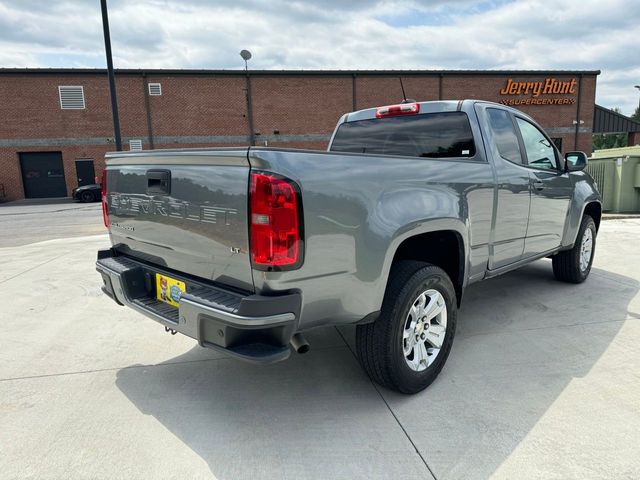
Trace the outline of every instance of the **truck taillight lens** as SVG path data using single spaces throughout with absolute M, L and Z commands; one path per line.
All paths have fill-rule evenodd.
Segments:
M 292 181 L 269 173 L 252 172 L 250 188 L 250 217 L 251 259 L 254 267 L 278 270 L 296 268 L 300 265 L 302 253 L 302 245 L 299 190 Z
M 109 229 L 110 225 L 108 214 L 107 197 L 107 173 L 106 169 L 102 171 L 101 186 L 101 195 L 102 205 L 103 219 L 105 227 Z
M 418 114 L 420 110 L 420 104 L 416 102 L 411 103 L 392 105 L 385 106 L 377 108 L 376 114 L 376 118 L 390 117 L 394 116 Z

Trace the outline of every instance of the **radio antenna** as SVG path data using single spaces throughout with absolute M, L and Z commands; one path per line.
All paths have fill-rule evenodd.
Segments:
M 401 77 L 399 77 L 400 85 L 401 86 L 403 102 L 406 102 L 407 98 L 406 99 L 406 94 L 404 89 L 403 82 Z
M 408 103 L 412 103 L 416 102 L 416 100 L 411 98 L 407 98 L 406 95 L 402 79 L 401 77 L 398 77 L 401 85 L 403 99 L 401 103 L 404 104 Z

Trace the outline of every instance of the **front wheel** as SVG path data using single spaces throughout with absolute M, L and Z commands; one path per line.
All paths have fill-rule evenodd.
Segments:
M 414 261 L 403 261 L 393 265 L 379 318 L 373 323 L 358 326 L 356 330 L 356 347 L 359 361 L 371 379 L 388 388 L 404 393 L 415 393 L 424 389 L 434 381 L 442 369 L 451 349 L 456 326 L 457 309 L 455 289 L 447 274 L 440 268 L 426 263 Z
M 595 223 L 590 215 L 584 215 L 581 224 L 574 247 L 570 250 L 560 252 L 552 257 L 553 272 L 557 280 L 572 283 L 580 283 L 587 279 L 590 272 L 595 254 L 596 238 L 596 228 Z

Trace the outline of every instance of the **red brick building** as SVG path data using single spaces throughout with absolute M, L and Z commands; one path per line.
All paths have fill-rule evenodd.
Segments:
M 407 96 L 420 101 L 471 98 L 507 103 L 533 116 L 565 151 L 578 149 L 590 153 L 597 71 L 250 71 L 247 77 L 244 71 L 209 70 L 116 70 L 116 81 L 123 149 L 135 148 L 141 141 L 142 149 L 217 146 L 240 146 L 249 144 L 252 123 L 255 144 L 304 148 L 325 148 L 337 120 L 344 112 L 399 102 L 402 98 L 399 76 L 403 81 Z M 86 183 L 103 169 L 105 152 L 114 150 L 114 137 L 107 77 L 105 70 L 69 69 L 0 69 L 0 199 L 11 200 L 29 197 L 66 196 L 80 183 Z M 250 103 L 246 93 L 249 84 Z

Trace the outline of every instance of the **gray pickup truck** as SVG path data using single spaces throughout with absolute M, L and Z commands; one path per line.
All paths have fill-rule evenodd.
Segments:
M 113 247 L 98 252 L 97 268 L 104 281 L 103 291 L 119 304 L 128 306 L 162 324 L 168 332 L 185 334 L 204 346 L 256 363 L 285 360 L 292 349 L 301 353 L 310 348 L 303 336 L 306 329 L 331 325 L 356 324 L 356 351 L 363 368 L 374 381 L 401 392 L 414 393 L 426 388 L 441 371 L 452 346 L 458 308 L 468 285 L 509 271 L 543 257 L 550 257 L 556 279 L 579 284 L 590 273 L 601 214 L 601 200 L 593 181 L 584 171 L 587 159 L 583 152 L 570 152 L 563 157 L 536 122 L 518 110 L 480 100 L 411 102 L 347 113 L 338 122 L 327 151 L 262 148 L 165 150 L 108 154 L 102 185 L 104 219 Z

